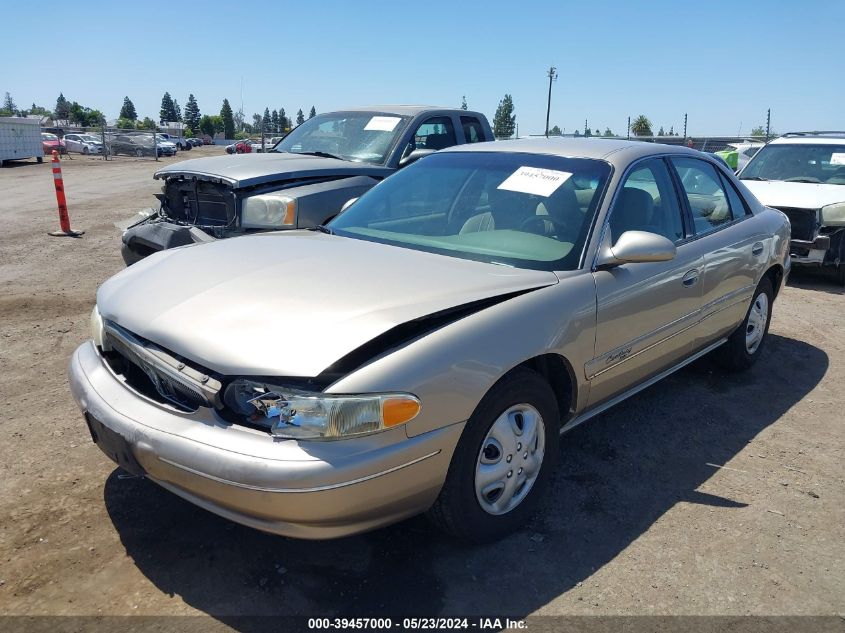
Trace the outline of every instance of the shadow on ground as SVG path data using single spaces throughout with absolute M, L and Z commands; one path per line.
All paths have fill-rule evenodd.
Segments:
M 836 269 L 832 267 L 823 267 L 825 268 L 811 267 L 803 268 L 799 266 L 793 266 L 787 284 L 790 286 L 808 290 L 824 292 L 830 294 L 837 295 L 841 295 L 845 294 L 845 289 L 839 283 L 836 278 Z
M 243 631 L 252 628 L 236 615 L 415 616 L 491 614 L 525 616 L 572 588 L 621 552 L 678 502 L 698 503 L 731 510 L 745 505 L 743 498 L 727 499 L 696 491 L 717 470 L 709 464 L 725 464 L 763 430 L 773 424 L 821 380 L 829 364 L 824 351 L 797 340 L 770 335 L 764 355 L 752 371 L 725 376 L 705 358 L 563 437 L 561 459 L 542 513 L 523 530 L 498 543 L 481 547 L 464 546 L 438 534 L 421 517 L 362 536 L 323 542 L 298 541 L 261 533 L 235 524 L 197 508 L 145 480 L 119 479 L 115 470 L 105 484 L 104 496 L 108 512 L 127 552 L 142 573 L 164 593 L 180 595 L 187 604 Z M 495 575 L 496 591 L 489 587 Z

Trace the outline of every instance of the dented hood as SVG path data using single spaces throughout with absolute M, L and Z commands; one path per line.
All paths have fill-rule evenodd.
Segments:
M 102 317 L 207 368 L 228 375 L 315 376 L 337 360 L 386 331 L 405 322 L 482 299 L 557 283 L 557 276 L 551 272 L 515 269 L 310 231 L 290 231 L 249 236 L 164 251 L 147 258 L 107 280 L 98 291 L 97 302 Z
M 742 180 L 743 184 L 753 193 L 762 204 L 772 207 L 783 208 L 817 209 L 827 205 L 845 201 L 845 185 L 819 183 L 805 183 L 778 181 L 762 181 Z
M 339 177 L 361 175 L 383 178 L 392 173 L 391 169 L 364 163 L 307 155 L 277 152 L 268 153 L 238 154 L 185 160 L 168 166 L 155 173 L 154 178 L 163 179 L 181 176 L 225 183 L 235 188 L 250 187 L 285 180 L 302 178 Z

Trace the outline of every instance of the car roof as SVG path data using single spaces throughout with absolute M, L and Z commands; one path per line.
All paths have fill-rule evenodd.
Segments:
M 706 156 L 702 152 L 682 146 L 677 146 L 657 143 L 610 139 L 547 137 L 532 138 L 498 141 L 459 145 L 444 149 L 439 152 L 453 152 L 472 151 L 528 153 L 608 160 L 614 163 L 627 163 L 642 157 L 650 155 L 675 154 L 697 157 Z
M 792 133 L 778 138 L 771 141 L 770 144 L 829 144 L 840 145 L 845 144 L 845 133 Z
M 335 112 L 369 112 L 390 113 L 402 116 L 415 116 L 430 111 L 456 110 L 459 108 L 444 106 L 420 105 L 374 105 L 372 106 L 358 106 L 336 110 Z M 468 111 L 463 111 L 470 115 L 478 115 L 478 112 Z

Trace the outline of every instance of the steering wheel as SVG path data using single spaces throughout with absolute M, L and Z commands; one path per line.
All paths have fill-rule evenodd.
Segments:
M 558 226 L 549 218 L 535 215 L 526 218 L 521 221 L 518 226 L 518 230 L 524 232 L 532 233 L 545 236 L 549 234 L 546 222 L 547 218 L 550 223 L 556 227 Z

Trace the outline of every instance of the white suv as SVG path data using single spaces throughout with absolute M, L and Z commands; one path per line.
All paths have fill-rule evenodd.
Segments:
M 779 209 L 789 217 L 791 224 L 791 246 L 792 262 L 799 265 L 836 266 L 839 283 L 845 286 L 845 132 L 803 132 L 787 134 L 773 141 L 758 151 L 739 174 L 741 180 L 764 205 Z

